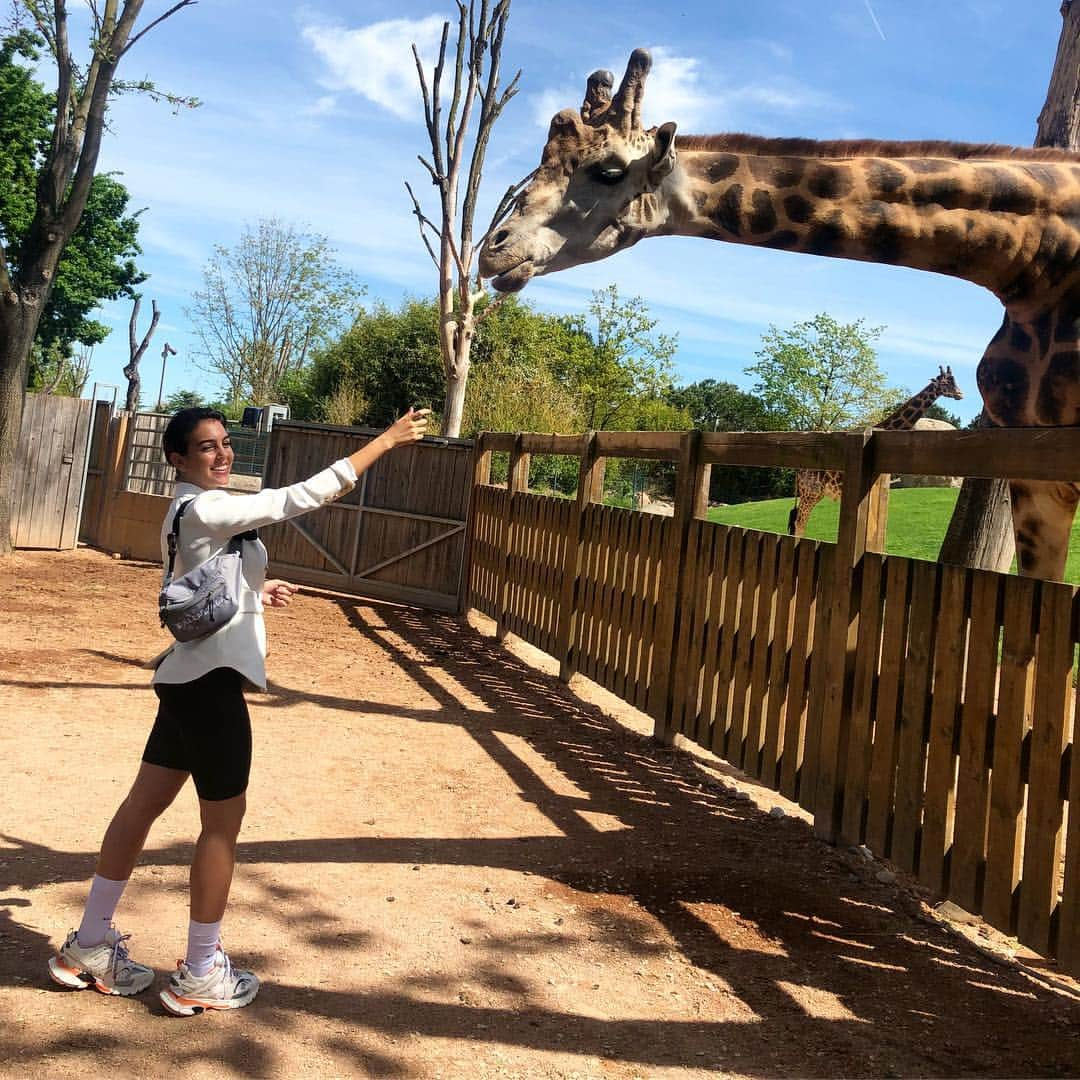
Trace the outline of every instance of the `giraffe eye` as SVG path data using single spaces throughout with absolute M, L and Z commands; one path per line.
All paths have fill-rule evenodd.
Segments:
M 619 182 L 626 174 L 626 169 L 620 166 L 610 165 L 596 166 L 592 171 L 592 178 L 603 184 L 609 185 L 613 185 Z

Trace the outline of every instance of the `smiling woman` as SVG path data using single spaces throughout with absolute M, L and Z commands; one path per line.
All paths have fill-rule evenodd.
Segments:
M 256 529 L 313 511 L 350 491 L 360 475 L 387 451 L 421 440 L 427 425 L 427 410 L 411 411 L 357 451 L 297 484 L 241 496 L 227 492 L 234 454 L 222 414 L 206 408 L 181 409 L 171 420 L 162 438 L 165 455 L 180 477 L 162 526 L 162 553 L 170 572 L 183 575 L 229 548 L 239 546 L 242 572 L 236 613 L 220 628 L 195 640 L 175 642 L 157 662 L 153 683 L 160 704 L 134 785 L 107 828 L 80 928 L 71 932 L 49 966 L 53 980 L 74 990 L 91 986 L 105 994 L 133 995 L 147 988 L 155 978 L 153 970 L 132 960 L 111 919 L 154 821 L 172 802 L 190 775 L 198 793 L 202 827 L 191 868 L 188 952 L 160 996 L 166 1010 L 185 1017 L 211 1009 L 242 1008 L 255 998 L 260 983 L 253 973 L 234 969 L 220 944 L 220 931 L 232 881 L 237 836 L 244 816 L 252 750 L 251 728 L 243 688 L 266 688 L 263 608 L 288 606 L 296 587 L 284 581 L 266 580 L 267 554 Z

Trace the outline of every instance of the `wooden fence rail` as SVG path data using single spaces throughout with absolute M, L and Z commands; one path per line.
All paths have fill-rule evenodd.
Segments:
M 833 842 L 862 843 L 988 922 L 1080 975 L 1080 823 L 1069 830 L 1069 807 L 1080 806 L 1080 768 L 1072 768 L 1072 747 L 1080 716 L 1075 685 L 1080 634 L 1080 592 L 1072 586 L 883 555 L 889 472 L 1068 480 L 1080 475 L 1080 429 L 949 433 L 729 434 L 603 432 L 578 436 L 490 433 L 477 440 L 468 538 L 468 603 L 497 620 L 501 633 L 514 633 L 558 658 L 564 679 L 578 671 L 652 716 L 659 739 L 683 735 L 811 811 L 818 834 Z M 710 468 L 724 465 L 841 469 L 845 475 L 837 543 L 830 544 L 709 523 L 704 514 Z M 661 517 L 602 505 L 604 460 L 616 456 L 677 462 L 675 517 Z M 577 500 L 528 492 L 529 456 L 542 453 L 580 457 Z M 489 483 L 492 452 L 511 454 L 507 487 Z

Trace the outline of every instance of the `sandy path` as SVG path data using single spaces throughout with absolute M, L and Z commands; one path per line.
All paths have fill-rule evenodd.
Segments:
M 269 613 L 271 691 L 252 698 L 257 753 L 226 940 L 234 959 L 259 971 L 265 989 L 248 1010 L 184 1020 L 167 1018 L 153 993 L 131 1001 L 60 991 L 44 976 L 48 952 L 78 918 L 101 832 L 134 772 L 154 707 L 142 662 L 163 642 L 153 619 L 156 570 L 85 550 L 66 554 L 22 552 L 0 564 L 0 748 L 7 778 L 0 800 L 0 1075 L 159 1075 L 170 1067 L 197 1067 L 197 1076 L 580 1077 L 1080 1075 L 1080 1007 L 920 919 L 912 894 L 874 881 L 876 867 L 816 842 L 801 819 L 772 819 L 685 754 L 663 751 L 481 635 L 446 616 L 306 593 L 287 611 Z M 184 949 L 186 877 L 197 812 L 188 788 L 156 827 L 118 915 L 140 958 L 166 973 Z

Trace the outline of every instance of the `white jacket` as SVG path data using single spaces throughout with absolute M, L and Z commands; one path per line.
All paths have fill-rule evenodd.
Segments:
M 194 495 L 181 518 L 174 572 L 175 578 L 224 550 L 234 535 L 302 515 L 337 499 L 355 487 L 357 475 L 349 459 L 342 459 L 306 480 L 281 489 L 266 489 L 254 494 L 234 495 L 222 489 L 205 489 L 180 481 L 162 525 L 161 540 L 164 567 L 168 566 L 168 538 L 179 502 Z M 198 641 L 173 643 L 158 665 L 152 682 L 172 684 L 190 682 L 218 667 L 234 668 L 256 687 L 265 688 L 266 635 L 262 613 L 261 591 L 265 581 L 267 554 L 262 541 L 245 541 L 242 545 L 243 581 L 237 614 L 223 628 Z

